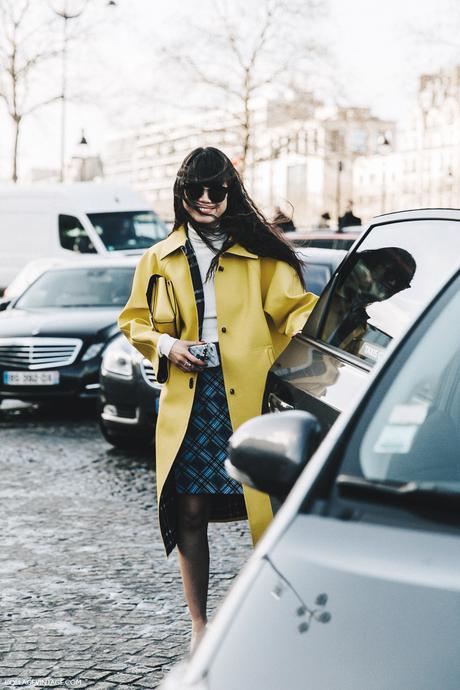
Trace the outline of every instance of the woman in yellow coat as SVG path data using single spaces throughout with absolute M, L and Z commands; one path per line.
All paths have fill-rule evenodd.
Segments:
M 223 466 L 229 436 L 245 421 L 261 413 L 262 398 L 268 369 L 293 335 L 302 329 L 317 299 L 313 294 L 305 292 L 299 259 L 279 231 L 269 224 L 248 197 L 238 173 L 226 155 L 213 147 L 195 149 L 185 160 L 178 173 L 174 188 L 175 223 L 171 235 L 145 252 L 137 267 L 129 300 L 119 317 L 119 327 L 132 344 L 153 363 L 159 381 L 163 382 L 156 431 L 156 471 L 161 533 L 167 554 L 177 545 L 185 595 L 192 620 L 192 645 L 205 627 L 209 571 L 208 522 L 248 518 L 255 544 L 272 517 L 269 496 L 240 485 L 226 474 Z M 189 348 L 197 345 L 202 347 L 193 354 Z

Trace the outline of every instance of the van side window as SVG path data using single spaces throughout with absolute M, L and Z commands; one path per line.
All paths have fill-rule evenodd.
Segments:
M 86 231 L 79 220 L 75 217 L 67 215 L 59 215 L 59 232 L 60 244 L 64 249 L 81 253 L 97 253 Z

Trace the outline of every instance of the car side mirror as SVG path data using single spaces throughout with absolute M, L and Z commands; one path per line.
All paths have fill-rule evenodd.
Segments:
M 282 413 L 266 414 L 252 419 L 245 423 L 231 436 L 229 444 L 229 456 L 225 464 L 228 474 L 239 482 L 283 500 L 289 492 L 319 444 L 321 437 L 321 428 L 315 416 L 303 411 L 287 411 Z
M 0 300 L 0 311 L 2 311 L 6 310 L 8 306 L 11 302 L 11 300 L 7 299 L 3 299 L 5 300 Z

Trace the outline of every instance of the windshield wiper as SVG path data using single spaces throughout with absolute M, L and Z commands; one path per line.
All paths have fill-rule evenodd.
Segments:
M 371 480 L 361 477 L 351 475 L 341 474 L 336 478 L 336 483 L 340 496 L 351 498 L 382 499 L 386 502 L 400 504 L 408 504 L 420 507 L 426 507 L 430 506 L 448 509 L 460 509 L 460 483 L 455 482 L 456 488 L 449 488 L 448 482 L 438 483 L 425 481 L 421 482 L 412 481 L 404 483 L 385 481 Z

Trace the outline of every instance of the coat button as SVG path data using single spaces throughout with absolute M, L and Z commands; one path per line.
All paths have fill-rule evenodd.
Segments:
M 235 389 L 231 388 L 229 391 L 230 394 L 233 395 L 235 394 Z
M 194 385 L 194 380 L 195 379 L 191 378 L 189 380 L 189 388 L 192 389 L 193 389 Z
M 227 331 L 226 327 L 224 325 L 221 329 L 222 333 L 226 333 Z
M 224 271 L 224 267 L 223 266 L 219 266 L 218 269 L 218 271 L 222 272 Z

